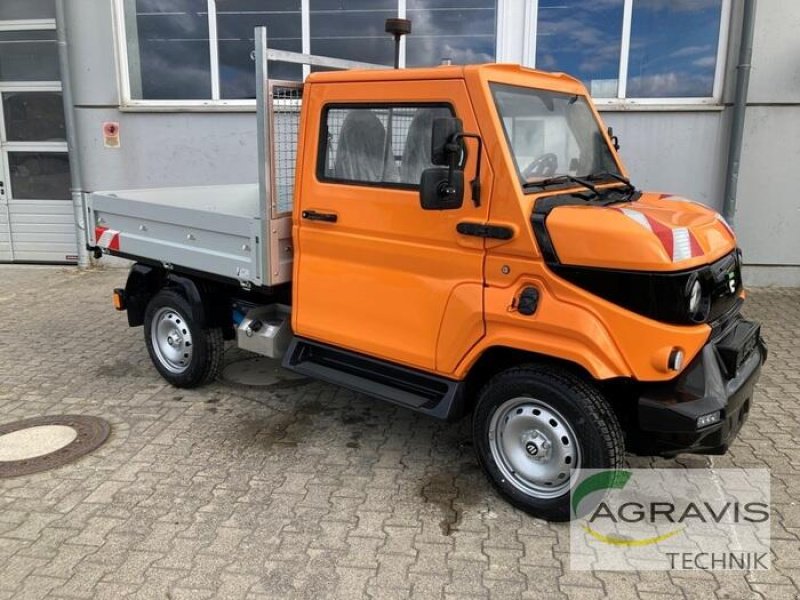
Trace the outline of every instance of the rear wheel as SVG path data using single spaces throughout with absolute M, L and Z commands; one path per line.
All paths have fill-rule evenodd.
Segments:
M 175 386 L 188 388 L 202 385 L 214 379 L 218 372 L 223 351 L 223 340 L 221 328 L 204 328 L 193 320 L 191 307 L 184 297 L 172 290 L 162 290 L 151 299 L 145 311 L 144 328 L 145 341 L 152 361 L 162 377 Z
M 534 516 L 553 521 L 564 521 L 570 519 L 569 494 L 577 470 L 583 468 L 599 468 L 616 469 L 622 467 L 624 453 L 621 429 L 612 409 L 599 391 L 588 383 L 566 370 L 543 365 L 529 365 L 504 371 L 491 379 L 481 392 L 475 410 L 473 422 L 474 443 L 480 462 L 493 484 L 511 503 Z

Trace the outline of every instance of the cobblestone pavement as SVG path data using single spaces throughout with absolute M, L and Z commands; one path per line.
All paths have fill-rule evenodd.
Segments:
M 751 417 L 729 454 L 723 457 L 683 457 L 677 461 L 631 459 L 631 465 L 770 467 L 772 478 L 773 570 L 753 573 L 661 572 L 619 573 L 571 572 L 568 568 L 568 527 L 532 519 L 505 504 L 490 488 L 475 462 L 466 424 L 448 425 L 318 382 L 285 382 L 266 389 L 217 383 L 196 391 L 182 391 L 164 384 L 150 364 L 139 329 L 128 329 L 125 317 L 110 306 L 110 289 L 125 282 L 125 270 L 82 272 L 65 268 L 0 267 L 0 424 L 42 414 L 76 413 L 103 416 L 114 425 L 108 443 L 90 455 L 58 470 L 0 481 L 0 598 L 355 598 L 366 596 L 381 598 L 598 598 L 797 598 L 800 587 L 800 355 L 800 290 L 754 291 L 746 312 L 763 323 L 771 354 L 761 380 Z

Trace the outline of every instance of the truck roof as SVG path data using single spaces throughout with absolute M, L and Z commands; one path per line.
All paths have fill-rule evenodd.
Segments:
M 472 71 L 484 80 L 492 80 L 536 86 L 574 91 L 576 85 L 583 91 L 582 86 L 578 80 L 564 73 L 542 71 L 511 63 L 488 63 L 475 65 L 447 65 L 428 67 L 393 69 L 359 69 L 335 71 L 317 72 L 310 74 L 307 83 L 341 83 L 348 82 L 463 79 Z

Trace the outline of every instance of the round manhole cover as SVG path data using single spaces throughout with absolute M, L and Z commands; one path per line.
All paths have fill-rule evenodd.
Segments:
M 262 357 L 240 359 L 231 363 L 224 368 L 222 378 L 227 381 L 238 384 L 252 386 L 269 386 L 278 387 L 295 385 L 306 380 L 304 377 L 282 368 L 279 360 Z
M 8 478 L 40 472 L 61 466 L 89 453 L 104 443 L 110 432 L 110 423 L 97 417 L 76 415 L 59 415 L 38 417 L 15 422 L 0 426 L 0 478 Z

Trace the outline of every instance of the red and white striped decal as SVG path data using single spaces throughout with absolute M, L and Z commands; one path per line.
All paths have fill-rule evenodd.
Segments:
M 119 236 L 121 232 L 100 226 L 96 226 L 95 233 L 96 242 L 97 246 L 111 250 L 119 250 Z
M 672 229 L 673 248 L 672 253 L 672 260 L 675 262 L 702 255 L 703 252 L 694 236 L 688 228 L 684 227 L 681 227 Z
M 637 210 L 626 208 L 615 208 L 644 228 L 654 234 L 659 240 L 672 261 L 676 262 L 703 255 L 703 251 L 692 232 L 686 227 L 671 228 Z

